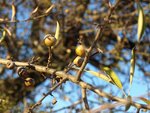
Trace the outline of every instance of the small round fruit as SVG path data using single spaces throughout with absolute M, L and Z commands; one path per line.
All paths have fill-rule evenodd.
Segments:
M 69 9 L 65 9 L 65 13 L 67 14 L 71 11 Z
M 56 42 L 56 38 L 53 36 L 49 34 L 47 34 L 44 38 L 44 44 L 48 47 L 54 46 Z
M 81 66 L 83 62 L 83 58 L 82 58 L 79 56 L 78 56 L 74 59 L 73 63 L 78 67 L 80 67 Z
M 52 103 L 54 106 L 57 102 L 56 98 L 55 97 L 52 101 Z
M 17 72 L 18 74 L 21 78 L 26 79 L 27 78 L 29 73 L 28 73 L 26 68 L 24 67 L 17 67 Z
M 33 78 L 27 77 L 29 78 L 26 78 L 24 84 L 26 85 L 24 86 L 30 87 L 35 85 L 35 80 Z
M 77 46 L 75 51 L 77 55 L 82 57 L 85 56 L 86 50 L 85 46 L 81 45 L 79 45 Z

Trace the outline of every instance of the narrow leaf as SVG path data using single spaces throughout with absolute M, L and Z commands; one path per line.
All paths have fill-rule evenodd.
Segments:
M 131 64 L 130 69 L 130 87 L 131 87 L 133 79 L 135 67 L 135 48 L 133 48 L 131 53 L 132 55 L 130 62 L 130 66 Z
M 12 36 L 12 34 L 10 30 L 8 28 L 4 27 L 4 29 L 9 36 Z
M 59 39 L 60 29 L 60 25 L 58 21 L 57 22 L 56 30 L 55 34 L 55 38 L 58 40 Z
M 107 82 L 112 82 L 110 78 L 109 78 L 105 75 L 104 74 L 93 71 L 89 70 L 90 71 L 86 70 L 83 70 L 85 71 L 92 74 L 93 75 L 97 77 L 102 79 Z
M 122 84 L 120 80 L 114 71 L 107 67 L 104 67 L 103 69 L 108 75 L 116 86 L 120 89 L 124 88 L 122 86 Z
M 129 96 L 127 98 L 128 102 L 125 107 L 125 111 L 128 111 L 129 110 L 131 106 L 132 98 L 133 97 Z
M 50 13 L 50 12 L 55 5 L 53 3 L 45 12 L 46 14 Z
M 39 8 L 38 6 L 31 12 L 31 16 L 32 15 L 36 14 Z
M 138 36 L 138 41 L 140 41 L 144 32 L 145 21 L 144 20 L 144 12 L 139 2 L 138 2 L 137 6 L 138 4 L 138 34 L 137 32 Z
M 3 22 L 5 20 L 2 18 L 0 18 L 0 22 Z
M 0 43 L 4 40 L 6 33 L 6 31 L 4 29 L 2 35 L 0 39 Z
M 110 78 L 105 75 L 106 74 L 96 72 L 94 71 L 84 69 L 84 71 L 93 75 L 104 80 L 104 81 L 109 82 L 113 84 L 113 83 Z M 73 69 L 78 70 L 81 68 L 75 67 L 73 67 Z
M 16 10 L 14 3 L 12 3 L 12 14 L 11 21 L 14 21 L 15 20 Z
M 147 99 L 143 97 L 141 97 L 139 98 L 147 104 L 150 105 L 150 100 Z

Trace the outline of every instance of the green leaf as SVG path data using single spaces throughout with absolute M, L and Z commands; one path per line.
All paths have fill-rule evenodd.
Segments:
M 58 21 L 57 22 L 56 30 L 55 34 L 55 38 L 58 40 L 59 39 L 60 29 L 60 25 Z
M 130 62 L 130 66 L 131 64 L 130 69 L 130 87 L 132 84 L 133 79 L 135 68 L 135 48 L 133 48 L 131 53 L 132 55 Z
M 2 35 L 0 39 L 0 43 L 5 39 L 6 31 L 4 30 L 0 30 L 3 31 Z
M 150 105 L 150 100 L 147 99 L 143 97 L 140 97 L 140 99 L 146 103 L 148 105 Z
M 93 75 L 97 77 L 102 79 L 103 80 L 107 82 L 109 82 L 113 84 L 112 80 L 104 74 L 103 73 L 99 73 L 94 71 L 84 69 L 84 71 Z M 78 70 L 81 68 L 75 67 L 72 68 Z
M 122 84 L 120 80 L 114 71 L 107 67 L 104 67 L 103 69 L 108 75 L 111 79 L 114 84 L 120 89 L 122 89 L 122 87 L 123 89 Z
M 90 71 L 87 70 L 83 70 L 85 71 L 92 74 L 93 75 L 104 80 L 104 81 L 112 83 L 111 79 L 109 78 L 105 75 L 104 74 L 93 71 L 89 70 Z
M 144 12 L 139 2 L 138 2 L 137 6 L 138 4 L 138 34 L 137 32 L 138 37 L 138 41 L 140 41 L 144 32 L 145 23 L 144 18 Z

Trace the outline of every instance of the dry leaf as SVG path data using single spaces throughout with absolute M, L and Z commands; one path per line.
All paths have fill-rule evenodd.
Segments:
M 4 27 L 4 29 L 11 38 L 12 34 L 8 28 Z
M 14 3 L 12 3 L 12 14 L 11 21 L 15 21 L 16 9 Z
M 53 3 L 45 12 L 46 14 L 50 13 L 50 12 L 55 5 Z
M 36 14 L 39 8 L 38 6 L 31 12 L 31 16 L 32 15 Z
M 135 66 L 135 48 L 133 48 L 131 54 L 132 52 L 132 56 L 130 62 L 130 66 L 131 64 L 130 69 L 130 87 L 132 84 L 134 74 Z
M 144 19 L 144 12 L 139 2 L 138 5 L 138 15 L 139 13 L 138 18 L 138 41 L 140 41 L 144 32 L 144 28 L 145 24 Z
M 0 30 L 3 31 L 2 35 L 0 39 L 0 43 L 5 39 L 6 31 L 4 30 Z
M 60 29 L 60 25 L 58 21 L 57 22 L 56 30 L 55 34 L 55 38 L 58 40 L 59 39 Z

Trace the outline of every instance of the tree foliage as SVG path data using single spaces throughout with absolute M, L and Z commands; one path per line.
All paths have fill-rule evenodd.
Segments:
M 135 106 L 128 111 L 144 109 L 150 109 L 148 105 L 149 101 L 146 95 L 136 98 L 143 101 L 148 104 L 136 103 L 130 92 L 132 90 L 131 86 L 136 82 L 140 84 L 144 83 L 148 90 L 147 92 L 142 92 L 147 95 L 149 91 L 150 61 L 150 51 L 149 47 L 150 39 L 150 8 L 149 10 L 150 0 L 73 0 L 75 1 L 69 0 L 16 0 L 12 1 L 8 0 L 1 0 L 0 3 L 0 73 L 0 112 L 12 111 L 13 112 L 43 112 L 58 112 L 63 111 L 84 112 L 88 110 L 92 112 L 106 110 L 113 112 L 125 111 L 125 105 L 127 110 L 130 106 Z M 51 36 L 57 39 L 56 43 L 47 47 L 46 40 L 46 35 L 51 42 Z M 79 55 L 76 51 L 77 45 L 82 45 L 84 48 Z M 121 90 L 121 93 L 115 94 L 119 91 Z M 45 103 L 42 101 L 47 100 Z M 36 109 L 38 105 L 40 107 Z M 74 61 L 77 56 L 78 58 Z

